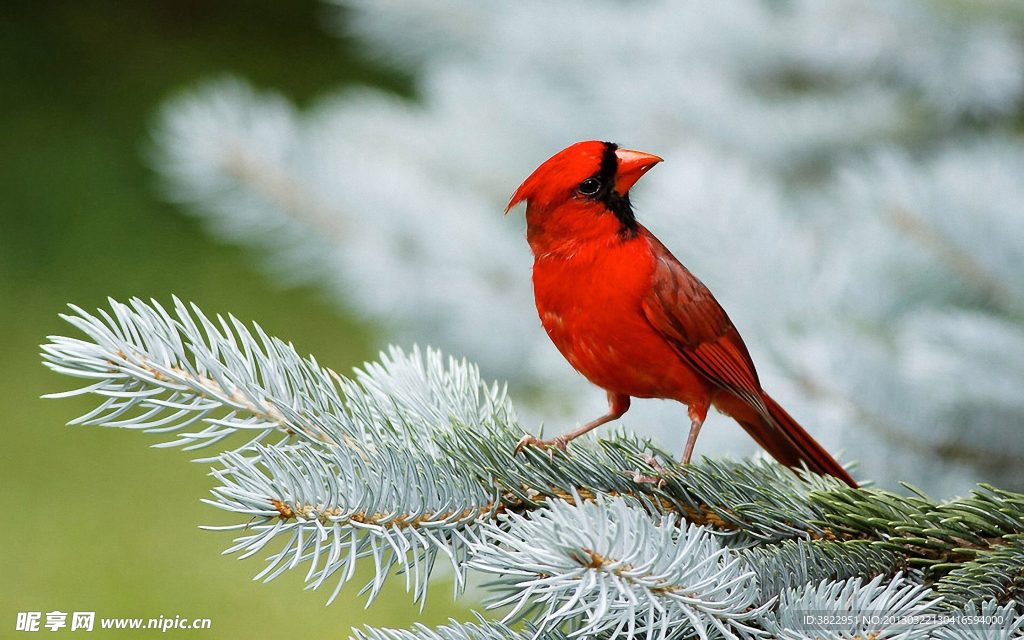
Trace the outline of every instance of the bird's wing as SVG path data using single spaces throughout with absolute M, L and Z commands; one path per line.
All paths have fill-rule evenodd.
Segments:
M 706 287 L 694 276 L 651 234 L 644 229 L 656 261 L 651 289 L 642 302 L 644 313 L 651 324 L 690 365 L 712 382 L 736 395 L 763 414 L 767 414 L 757 373 L 744 343 L 724 310 Z
M 656 261 L 652 286 L 642 303 L 647 320 L 673 347 L 678 354 L 710 381 L 733 394 L 759 413 L 762 419 L 756 420 L 734 416 L 762 447 L 783 464 L 793 466 L 803 461 L 815 472 L 834 475 L 853 487 L 858 485 L 845 469 L 790 416 L 762 390 L 753 363 L 743 342 L 728 316 L 705 286 L 695 277 L 652 235 L 644 229 Z

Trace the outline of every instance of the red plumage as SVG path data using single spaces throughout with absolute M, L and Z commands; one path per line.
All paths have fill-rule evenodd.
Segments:
M 813 471 L 834 476 L 855 487 L 857 483 L 799 424 L 763 391 L 750 355 L 730 319 L 707 288 L 680 263 L 658 239 L 634 219 L 628 191 L 643 174 L 662 159 L 649 154 L 621 149 L 610 143 L 588 141 L 572 145 L 542 164 L 517 190 L 508 207 L 526 201 L 527 237 L 534 255 L 533 282 L 539 318 L 552 341 L 575 369 L 609 394 L 609 413 L 571 432 L 548 441 L 525 437 L 517 450 L 528 444 L 564 447 L 568 441 L 625 413 L 630 397 L 674 399 L 687 405 L 692 424 L 682 463 L 689 463 L 696 437 L 711 405 L 733 418 L 769 453 L 787 467 L 805 463 Z

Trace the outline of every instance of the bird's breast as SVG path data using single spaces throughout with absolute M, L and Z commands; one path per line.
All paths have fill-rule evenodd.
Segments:
M 533 279 L 536 302 L 541 322 L 553 343 L 574 368 L 595 384 L 609 391 L 640 397 L 677 398 L 679 386 L 691 384 L 695 374 L 648 321 L 643 309 L 643 301 L 650 291 L 656 260 L 641 236 L 631 240 L 581 245 L 570 255 L 537 259 L 534 264 Z

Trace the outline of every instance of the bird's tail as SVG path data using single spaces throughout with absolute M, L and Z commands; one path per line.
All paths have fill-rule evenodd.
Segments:
M 803 461 L 810 470 L 823 474 L 831 475 L 843 481 L 852 487 L 857 488 L 858 484 L 840 464 L 815 440 L 779 405 L 767 394 L 762 392 L 763 401 L 769 417 L 758 416 L 757 422 L 745 420 L 739 421 L 745 430 L 771 455 L 782 464 L 790 467 L 797 466 Z

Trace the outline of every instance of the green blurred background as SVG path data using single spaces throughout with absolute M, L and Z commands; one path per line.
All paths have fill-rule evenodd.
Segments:
M 105 298 L 153 297 L 166 304 L 172 294 L 199 303 L 208 313 L 227 312 L 254 321 L 340 372 L 373 357 L 374 328 L 340 315 L 313 290 L 283 290 L 271 283 L 245 250 L 214 244 L 196 222 L 159 198 L 155 175 L 145 165 L 148 128 L 156 108 L 165 98 L 201 79 L 232 72 L 305 104 L 322 88 L 361 82 L 408 95 L 410 81 L 361 57 L 354 44 L 327 32 L 322 6 L 313 0 L 283 3 L 266 0 L 51 1 L 7 0 L 0 4 L 0 415 L 4 437 L 0 454 L 0 485 L 6 505 L 0 524 L 0 637 L 13 636 L 18 611 L 95 611 L 99 617 L 182 617 L 212 619 L 212 631 L 169 631 L 169 635 L 254 638 L 300 633 L 324 637 L 348 637 L 349 626 L 367 624 L 406 627 L 417 619 L 433 625 L 452 615 L 466 620 L 467 612 L 450 599 L 451 584 L 437 583 L 422 616 L 396 580 L 367 611 L 356 594 L 363 581 L 357 577 L 330 608 L 323 607 L 330 592 L 303 592 L 301 572 L 290 572 L 267 585 L 250 580 L 263 567 L 261 556 L 244 561 L 221 555 L 232 535 L 200 531 L 196 526 L 230 521 L 199 501 L 213 485 L 205 466 L 191 463 L 189 453 L 147 448 L 160 439 L 146 434 L 64 425 L 95 405 L 95 399 L 41 400 L 41 394 L 67 389 L 70 381 L 42 368 L 38 353 L 45 336 L 70 330 L 57 316 L 69 301 L 89 309 L 105 304 Z M 99 636 L 134 633 L 93 631 Z

